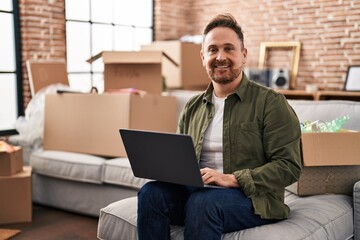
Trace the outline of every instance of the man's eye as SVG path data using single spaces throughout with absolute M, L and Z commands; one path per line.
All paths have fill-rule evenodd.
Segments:
M 233 50 L 233 48 L 232 47 L 228 47 L 224 49 L 226 50 L 224 51 L 229 52 Z
M 216 52 L 216 48 L 209 48 L 208 51 L 210 53 L 215 53 Z

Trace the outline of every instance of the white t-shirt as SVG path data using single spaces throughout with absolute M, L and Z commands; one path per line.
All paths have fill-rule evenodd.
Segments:
M 223 174 L 223 145 L 222 147 L 223 141 L 223 116 L 225 100 L 227 98 L 218 98 L 213 93 L 213 100 L 215 107 L 215 113 L 214 117 L 205 132 L 202 151 L 200 161 L 200 168 L 208 167 L 217 171 Z

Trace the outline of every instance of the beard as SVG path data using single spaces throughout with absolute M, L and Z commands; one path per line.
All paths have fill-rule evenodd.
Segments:
M 219 84 L 225 85 L 230 83 L 232 82 L 239 77 L 242 71 L 242 67 L 236 68 L 233 67 L 231 62 L 227 60 L 223 60 L 225 61 L 215 61 L 211 66 L 211 68 L 207 71 L 210 78 L 215 82 Z M 220 76 L 216 76 L 215 71 L 216 67 L 221 66 L 226 66 L 224 65 L 229 66 L 229 73 L 228 73 L 225 75 Z

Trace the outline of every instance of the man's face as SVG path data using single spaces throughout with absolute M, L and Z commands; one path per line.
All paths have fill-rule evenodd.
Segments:
M 206 69 L 209 76 L 214 82 L 221 84 L 227 84 L 232 82 L 236 79 L 242 77 L 242 67 L 246 62 L 247 50 L 243 48 L 242 43 L 235 32 L 232 29 L 224 27 L 216 27 L 209 32 L 204 38 L 203 47 L 201 54 L 203 65 Z

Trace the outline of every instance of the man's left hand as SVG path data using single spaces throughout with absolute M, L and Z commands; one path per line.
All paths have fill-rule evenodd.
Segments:
M 204 184 L 216 185 L 226 187 L 240 187 L 239 183 L 238 182 L 233 174 L 226 174 L 220 173 L 212 169 L 208 168 L 202 168 L 200 170 Z

